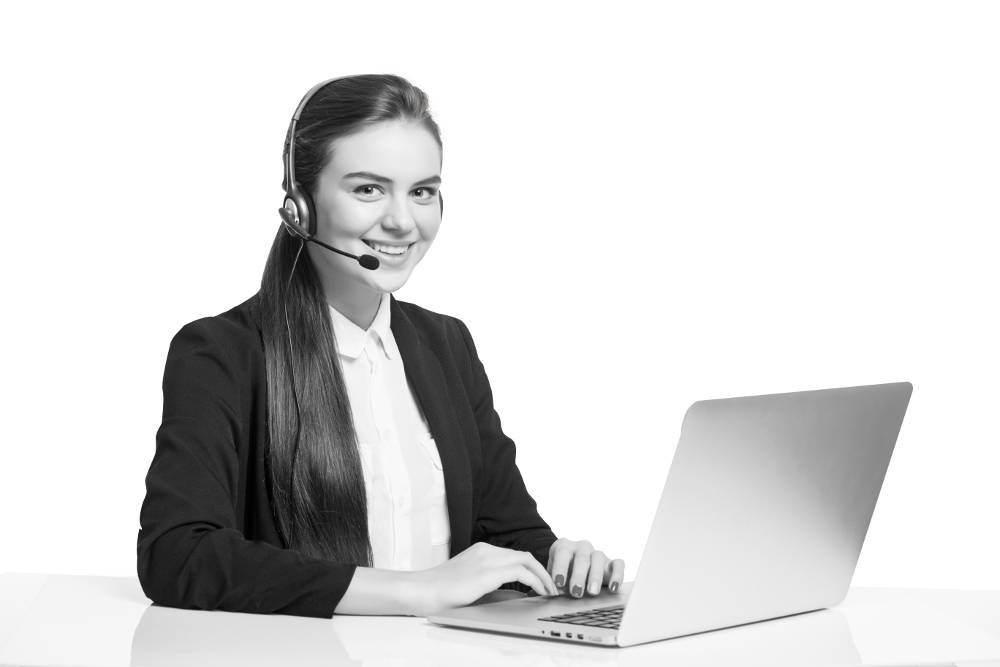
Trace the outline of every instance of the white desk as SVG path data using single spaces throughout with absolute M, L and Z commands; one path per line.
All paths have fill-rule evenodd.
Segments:
M 844 603 L 832 609 L 624 649 L 580 645 L 439 627 L 421 618 L 338 616 L 331 620 L 285 616 L 193 611 L 151 606 L 135 579 L 37 574 L 1 574 L 0 579 L 0 664 L 35 665 L 240 665 L 447 665 L 549 665 L 742 665 L 780 666 L 950 663 L 1000 666 L 1000 591 L 962 591 L 853 588 Z

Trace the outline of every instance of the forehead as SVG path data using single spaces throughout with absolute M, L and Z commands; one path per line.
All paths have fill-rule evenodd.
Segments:
M 441 151 L 430 131 L 417 123 L 404 121 L 384 121 L 358 132 L 335 140 L 331 146 L 331 158 L 327 168 L 338 177 L 351 171 L 369 171 L 395 179 L 411 177 L 415 181 L 438 173 L 441 162 Z

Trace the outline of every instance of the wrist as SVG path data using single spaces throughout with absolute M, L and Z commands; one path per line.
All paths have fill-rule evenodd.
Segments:
M 432 601 L 428 599 L 431 588 L 420 571 L 414 572 L 372 568 L 359 566 L 355 570 L 352 580 L 337 606 L 335 613 L 346 614 L 377 615 L 423 615 L 431 606 Z
M 414 616 L 425 616 L 435 608 L 433 601 L 434 588 L 430 583 L 427 574 L 427 570 L 417 570 L 415 571 L 398 571 L 399 576 L 398 589 L 407 614 Z

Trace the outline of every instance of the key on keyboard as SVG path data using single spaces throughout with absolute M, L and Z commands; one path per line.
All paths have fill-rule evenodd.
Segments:
M 624 604 L 606 607 L 596 608 L 582 611 L 540 618 L 537 620 L 558 622 L 597 627 L 618 629 L 624 608 Z

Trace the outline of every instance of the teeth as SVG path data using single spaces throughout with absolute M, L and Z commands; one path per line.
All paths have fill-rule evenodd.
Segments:
M 365 240 L 365 243 L 374 249 L 385 254 L 394 255 L 401 255 L 405 253 L 409 246 L 397 246 L 385 245 Z

